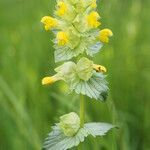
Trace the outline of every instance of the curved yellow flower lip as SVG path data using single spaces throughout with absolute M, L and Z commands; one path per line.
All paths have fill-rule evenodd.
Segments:
M 42 80 L 42 85 L 50 85 L 57 81 L 59 79 L 54 76 L 50 76 L 52 77 L 48 76 L 46 78 L 45 76 Z
M 107 70 L 104 66 L 96 64 L 93 64 L 93 69 L 98 72 L 101 72 L 106 73 L 107 71 Z
M 108 43 L 109 41 L 109 37 L 113 36 L 113 32 L 109 29 L 104 29 L 100 31 L 99 34 L 99 40 L 104 43 Z
M 98 21 L 100 19 L 100 15 L 95 11 L 93 11 L 91 12 L 87 15 L 87 21 L 88 25 L 92 28 L 96 28 L 102 24 Z
M 57 19 L 54 18 L 50 16 L 46 16 L 42 17 L 41 21 L 44 25 L 46 31 L 50 30 L 54 28 L 58 25 L 58 23 Z

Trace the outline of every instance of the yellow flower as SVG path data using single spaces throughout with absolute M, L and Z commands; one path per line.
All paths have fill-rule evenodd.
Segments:
M 113 34 L 111 30 L 109 29 L 103 29 L 102 31 L 101 29 L 99 36 L 99 40 L 104 43 L 108 43 L 109 41 L 109 37 L 113 36 Z
M 98 72 L 102 72 L 104 73 L 108 70 L 103 66 L 95 64 L 93 64 L 93 69 L 97 71 Z
M 62 2 L 58 2 L 57 7 L 58 7 L 56 13 L 58 16 L 63 16 L 67 11 L 67 6 L 64 2 L 60 1 Z
M 50 85 L 57 81 L 59 79 L 54 76 L 51 77 L 44 77 L 42 80 L 42 85 L 46 85 L 50 84 Z
M 91 8 L 92 6 L 92 8 L 96 8 L 97 7 L 96 0 L 92 0 Z
M 48 31 L 46 30 L 51 30 L 53 28 L 57 26 L 57 20 L 56 19 L 49 16 L 44 16 L 41 20 L 41 21 L 45 26 L 45 30 Z
M 100 25 L 102 24 L 98 21 L 99 18 L 100 20 L 100 18 L 99 14 L 95 11 L 92 11 L 87 17 L 87 21 L 88 25 L 92 28 L 96 28 Z
M 62 46 L 66 44 L 67 42 L 68 44 L 68 37 L 67 33 L 61 31 L 59 32 L 58 32 L 56 37 L 58 42 L 58 45 Z

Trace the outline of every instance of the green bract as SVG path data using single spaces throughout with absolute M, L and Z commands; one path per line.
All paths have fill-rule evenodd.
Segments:
M 79 77 L 81 79 L 85 81 L 88 81 L 91 77 L 93 73 L 93 61 L 90 60 L 84 57 L 80 59 L 77 64 L 76 70 Z
M 104 73 L 97 73 L 97 72 L 93 70 L 93 61 L 90 60 L 84 57 L 82 57 L 75 65 L 75 63 L 70 61 L 65 63 L 62 65 L 56 68 L 55 71 L 57 72 L 56 76 L 57 76 L 63 80 L 68 84 L 71 91 L 75 91 L 77 94 L 81 94 L 86 95 L 91 98 L 93 98 L 99 100 L 105 100 L 106 98 L 108 89 L 106 80 L 105 79 L 105 75 L 102 74 Z
M 84 141 L 85 137 L 88 137 L 86 136 L 90 135 L 94 137 L 100 136 L 104 136 L 109 130 L 116 127 L 116 126 L 113 125 L 108 123 L 97 123 L 94 122 L 90 123 L 85 123 L 83 127 L 79 129 L 77 133 L 73 136 L 66 136 L 62 131 L 58 125 L 52 127 L 52 132 L 50 132 L 48 136 L 45 140 L 43 148 L 47 150 L 66 150 L 78 145 L 79 145 L 79 143 Z
M 66 45 L 62 46 L 58 46 L 57 43 L 54 45 L 55 51 L 55 61 L 57 62 L 62 61 L 69 60 L 74 57 L 78 56 L 80 54 L 86 53 L 87 55 L 92 56 L 97 53 L 98 53 L 101 48 L 103 45 L 102 43 L 97 40 L 98 33 L 97 29 L 96 31 L 83 33 L 82 34 L 76 33 L 78 32 L 73 30 L 75 29 L 69 30 L 72 32 L 69 32 L 69 41 Z M 81 29 L 83 28 L 82 26 Z
M 76 113 L 72 112 L 68 114 L 66 114 L 60 117 L 60 123 L 58 124 L 63 133 L 67 136 L 72 136 L 76 134 L 80 127 L 80 119 L 78 115 Z
M 70 61 L 71 62 L 67 62 L 60 66 L 55 69 L 56 73 L 57 71 L 57 76 L 61 78 L 67 82 L 69 82 L 75 78 L 76 78 L 75 71 L 76 73 L 76 64 L 75 63 Z
M 103 73 L 98 73 L 94 71 L 94 72 L 91 78 L 87 81 L 85 81 L 81 79 L 76 82 L 75 82 L 71 84 L 70 85 L 71 90 L 76 92 L 78 94 L 82 94 L 94 99 L 99 100 L 105 101 L 107 97 L 108 93 L 108 89 L 107 82 L 105 79 L 105 75 L 101 74 Z
M 81 80 L 79 79 L 86 81 L 88 81 L 91 77 L 94 72 L 93 69 L 93 62 L 90 60 L 84 57 L 80 59 L 77 63 L 76 65 L 75 63 L 70 61 L 65 63 L 62 65 L 56 68 L 55 71 L 57 72 L 57 76 L 58 76 L 64 80 L 69 83 L 74 80 Z

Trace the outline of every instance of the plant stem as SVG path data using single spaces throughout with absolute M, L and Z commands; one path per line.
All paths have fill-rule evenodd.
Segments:
M 83 95 L 80 95 L 80 123 L 81 129 L 84 125 L 84 120 L 85 114 L 85 110 L 84 97 Z M 84 148 L 83 147 L 83 143 L 80 143 L 78 147 L 78 150 L 83 150 Z
M 85 110 L 84 101 L 84 96 L 82 94 L 80 97 L 80 119 L 81 127 L 85 126 L 84 125 L 84 119 L 85 115 L 84 108 Z

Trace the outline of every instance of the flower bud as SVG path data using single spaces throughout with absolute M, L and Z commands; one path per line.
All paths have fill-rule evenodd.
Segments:
M 63 132 L 65 135 L 70 137 L 75 135 L 78 131 L 80 127 L 80 120 L 79 116 L 74 112 L 70 112 L 72 113 L 66 114 L 60 117 L 60 123 L 58 124 L 60 128 Z

